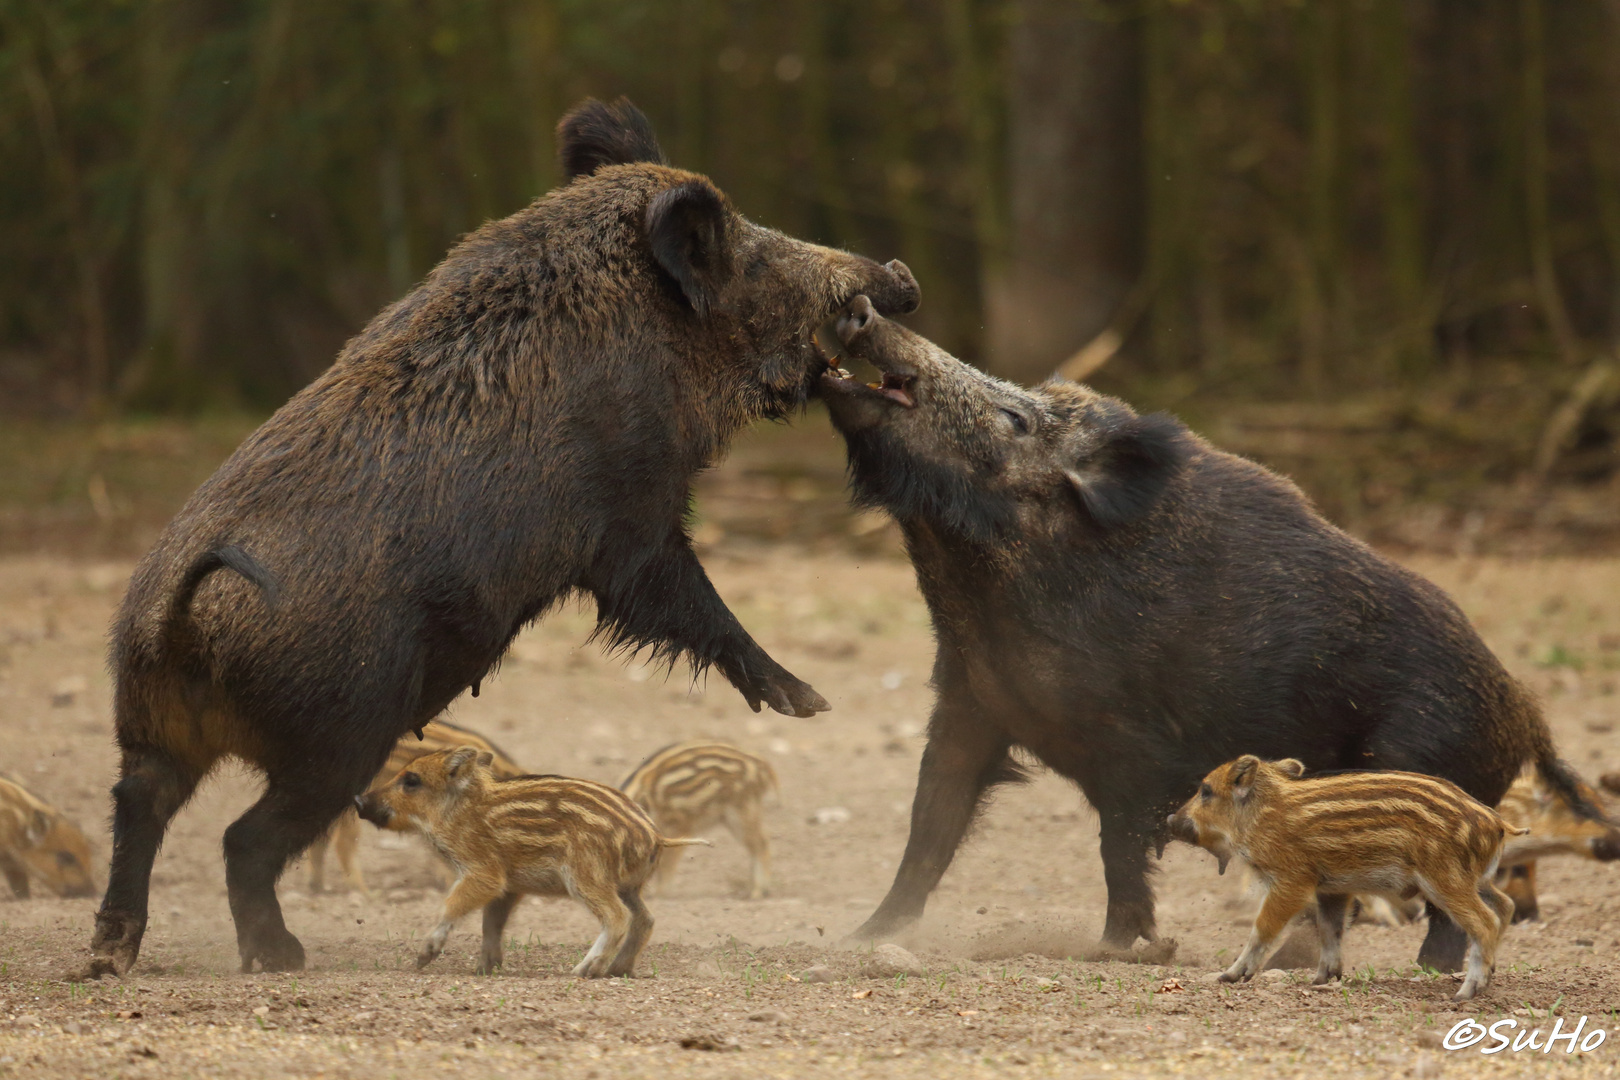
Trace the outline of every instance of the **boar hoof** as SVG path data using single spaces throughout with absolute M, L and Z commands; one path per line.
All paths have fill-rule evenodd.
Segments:
M 805 718 L 830 710 L 830 705 L 824 697 L 807 684 L 790 677 L 791 681 L 785 683 L 773 681 L 764 687 L 763 699 L 773 710 L 786 715 Z
M 242 950 L 242 973 L 252 973 L 254 961 L 258 961 L 261 970 L 266 973 L 296 971 L 303 970 L 305 966 L 305 952 L 299 940 L 289 932 L 283 930 L 269 940 L 249 945 Z

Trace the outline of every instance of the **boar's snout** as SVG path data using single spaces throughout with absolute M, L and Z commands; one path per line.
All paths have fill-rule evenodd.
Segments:
M 873 304 L 865 294 L 857 297 L 850 303 L 847 311 L 839 317 L 835 325 L 835 331 L 841 343 L 847 346 L 858 340 L 865 335 L 878 316 Z
M 1611 829 L 1605 835 L 1594 840 L 1591 849 L 1594 858 L 1601 861 L 1612 861 L 1620 858 L 1620 830 Z
M 876 268 L 877 272 L 862 290 L 879 313 L 886 315 L 899 315 L 913 313 L 920 305 L 920 288 L 908 267 L 898 259 Z
M 354 806 L 359 817 L 379 827 L 385 827 L 391 816 L 390 809 L 372 794 L 367 794 L 354 797 Z

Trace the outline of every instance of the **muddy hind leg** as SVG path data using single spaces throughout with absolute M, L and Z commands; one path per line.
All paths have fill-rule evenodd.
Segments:
M 639 888 L 631 886 L 619 890 L 618 895 L 629 913 L 629 927 L 607 971 L 610 977 L 633 976 L 636 963 L 654 928 L 654 921 L 641 899 Z
M 224 832 L 227 894 L 236 929 L 242 972 L 251 972 L 256 960 L 265 971 L 301 970 L 304 965 L 304 948 L 286 928 L 275 892 L 276 882 L 289 861 L 320 837 L 347 806 L 363 781 L 321 779 L 309 772 L 272 772 L 264 796 Z
M 91 945 L 92 957 L 83 977 L 96 979 L 106 974 L 124 975 L 136 963 L 147 922 L 151 871 L 169 822 L 193 793 L 203 770 L 187 766 L 166 751 L 144 746 L 125 746 L 120 765 L 120 778 L 113 787 L 113 845 L 107 890 L 97 917 Z

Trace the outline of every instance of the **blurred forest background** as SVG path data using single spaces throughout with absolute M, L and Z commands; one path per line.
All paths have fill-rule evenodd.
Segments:
M 1224 444 L 1290 471 L 1339 521 L 1389 542 L 1469 547 L 1540 529 L 1579 549 L 1613 544 L 1620 528 L 1620 0 L 260 0 L 0 0 L 0 430 L 0 459 L 47 458 L 58 423 L 92 424 L 101 459 L 45 481 L 0 480 L 0 500 L 50 498 L 55 484 L 104 519 L 119 512 L 107 470 L 134 454 L 129 417 L 263 414 L 329 364 L 344 340 L 430 268 L 461 233 L 520 207 L 557 182 L 551 129 L 577 98 L 627 94 L 650 114 L 674 163 L 708 173 L 755 219 L 805 237 L 908 262 L 925 289 L 914 325 L 966 359 L 1028 383 L 1061 368 L 1148 408 L 1171 408 Z M 235 429 L 203 424 L 161 437 L 229 447 Z

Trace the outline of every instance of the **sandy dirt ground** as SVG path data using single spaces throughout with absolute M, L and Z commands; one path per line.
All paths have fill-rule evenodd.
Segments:
M 928 705 L 931 638 L 907 563 L 882 552 L 834 555 L 785 545 L 727 540 L 703 551 L 721 593 L 770 652 L 828 696 L 835 711 L 811 721 L 755 714 L 718 678 L 701 685 L 603 655 L 589 643 L 590 612 L 563 610 L 524 634 L 480 698 L 458 700 L 450 718 L 485 732 L 527 767 L 616 782 L 645 753 L 680 737 L 715 736 L 767 756 L 781 773 L 783 795 L 768 817 L 776 848 L 776 891 L 764 901 L 745 900 L 746 859 L 729 836 L 689 853 L 670 890 L 649 900 L 658 925 L 637 979 L 582 982 L 567 974 L 596 932 L 584 911 L 566 902 L 529 900 L 513 916 L 505 971 L 476 978 L 477 919 L 466 920 L 427 972 L 413 970 L 415 947 L 436 920 L 441 897 L 424 853 L 366 828 L 361 855 L 375 898 L 344 891 L 312 895 L 300 866 L 280 886 L 289 925 L 308 948 L 309 969 L 295 975 L 239 975 L 224 887 L 219 835 L 258 790 L 252 773 L 224 770 L 177 819 L 154 872 L 151 924 L 139 966 L 128 978 L 81 985 L 63 977 L 85 958 L 95 900 L 0 900 L 0 1077 L 424 1077 L 476 1070 L 478 1076 L 909 1076 L 1412 1075 L 1614 1075 L 1620 1058 L 1620 901 L 1614 867 L 1568 859 L 1542 864 L 1542 922 L 1516 927 L 1505 938 L 1495 985 L 1477 1002 L 1455 1007 L 1453 979 L 1417 973 L 1412 964 L 1424 927 L 1352 927 L 1345 956 L 1356 975 L 1325 991 L 1307 989 L 1309 971 L 1277 970 L 1242 988 L 1211 981 L 1246 939 L 1253 901 L 1201 851 L 1172 845 L 1157 876 L 1162 944 L 1139 963 L 1086 960 L 1105 909 L 1094 816 L 1073 787 L 1049 775 L 999 796 L 932 900 L 926 921 L 903 940 L 925 972 L 874 976 L 871 954 L 839 945 L 883 896 L 900 857 Z M 0 766 L 85 825 L 105 863 L 107 792 L 114 771 L 103 635 L 131 565 L 28 557 L 0 559 Z M 1508 665 L 1542 696 L 1564 754 L 1589 776 L 1620 766 L 1613 730 L 1620 721 L 1620 561 L 1419 558 L 1411 564 L 1452 591 Z M 1590 1053 L 1445 1051 L 1440 1036 L 1465 1017 L 1565 1030 L 1581 1018 L 1614 1036 Z M 802 975 L 820 964 L 831 981 Z

